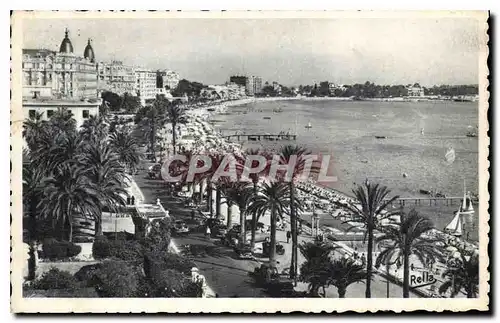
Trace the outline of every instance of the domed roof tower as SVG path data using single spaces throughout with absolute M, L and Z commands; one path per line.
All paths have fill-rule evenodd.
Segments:
M 95 61 L 95 56 L 94 51 L 91 45 L 91 40 L 89 37 L 87 46 L 85 47 L 84 54 L 84 58 L 89 60 L 90 62 L 94 63 Z
M 59 52 L 68 54 L 73 53 L 73 47 L 68 35 L 69 32 L 67 28 L 65 31 L 65 36 L 61 43 Z

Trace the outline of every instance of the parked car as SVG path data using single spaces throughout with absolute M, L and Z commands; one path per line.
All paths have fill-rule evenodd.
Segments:
M 161 164 L 157 164 L 150 166 L 148 169 L 148 174 L 149 178 L 153 179 L 157 179 L 157 178 L 161 179 Z
M 189 229 L 184 221 L 180 220 L 176 220 L 174 224 L 174 230 L 177 235 L 185 235 L 189 233 Z

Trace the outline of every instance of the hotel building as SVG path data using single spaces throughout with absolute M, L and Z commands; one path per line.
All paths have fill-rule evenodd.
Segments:
M 81 56 L 76 54 L 70 39 L 68 30 L 66 30 L 58 52 L 45 49 L 23 49 L 22 67 L 23 75 L 23 86 L 22 90 L 23 100 L 23 111 L 26 119 L 38 112 L 42 112 L 44 120 L 48 118 L 59 108 L 68 108 L 72 113 L 79 127 L 90 115 L 98 114 L 99 102 L 97 88 L 97 65 L 95 61 L 95 54 L 90 39 Z
M 99 93 L 106 91 L 114 92 L 119 95 L 123 95 L 125 93 L 132 95 L 136 95 L 136 75 L 134 67 L 125 65 L 120 61 L 112 61 L 109 63 L 105 62 L 101 62 L 97 64 L 98 76 L 98 89 Z

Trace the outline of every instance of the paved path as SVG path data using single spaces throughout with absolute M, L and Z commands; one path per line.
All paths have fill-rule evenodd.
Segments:
M 191 233 L 186 237 L 172 237 L 175 243 L 181 251 L 184 245 L 188 244 L 193 245 L 203 245 L 208 254 L 192 258 L 207 280 L 208 285 L 217 293 L 219 297 L 268 297 L 261 288 L 253 287 L 253 279 L 247 274 L 259 265 L 256 261 L 242 260 L 236 259 L 236 255 L 232 249 L 221 245 L 214 239 L 208 239 L 204 237 L 203 233 Z M 171 197 L 164 188 L 162 180 L 152 180 L 146 178 L 146 171 L 141 171 L 133 177 L 141 190 L 145 198 L 145 203 L 156 203 L 156 199 L 159 198 L 162 204 L 170 213 L 174 220 L 181 219 L 185 220 L 189 219 L 191 215 L 190 208 L 184 207 L 182 198 Z

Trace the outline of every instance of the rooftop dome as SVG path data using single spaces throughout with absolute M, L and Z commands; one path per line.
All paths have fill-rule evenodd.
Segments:
M 68 36 L 69 31 L 66 28 L 65 35 L 65 36 L 61 43 L 59 52 L 62 53 L 73 53 L 73 47 L 71 42 Z
M 86 47 L 85 46 L 84 54 L 84 58 L 89 60 L 90 62 L 94 63 L 95 61 L 95 56 L 94 51 L 91 45 L 91 39 L 88 39 L 88 43 Z

